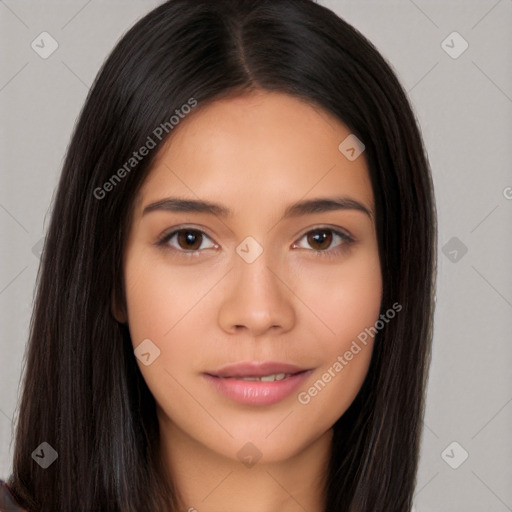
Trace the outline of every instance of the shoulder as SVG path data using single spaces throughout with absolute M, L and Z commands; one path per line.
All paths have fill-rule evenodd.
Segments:
M 0 479 L 0 512 L 29 512 L 20 505 L 14 496 L 12 491 L 6 482 Z

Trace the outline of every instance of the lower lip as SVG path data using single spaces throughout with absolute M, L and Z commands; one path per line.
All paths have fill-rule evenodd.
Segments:
M 266 382 L 260 381 L 247 381 L 234 378 L 223 378 L 205 374 L 205 377 L 216 389 L 229 398 L 239 403 L 249 405 L 270 405 L 282 401 L 300 387 L 309 376 L 312 370 L 308 370 L 277 381 Z

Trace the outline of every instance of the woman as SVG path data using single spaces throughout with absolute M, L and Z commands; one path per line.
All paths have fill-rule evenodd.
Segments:
M 13 472 L 4 488 L 26 511 L 289 510 L 330 511 L 410 511 L 414 489 L 431 343 L 436 251 L 436 222 L 432 181 L 418 126 L 405 94 L 389 65 L 360 33 L 329 10 L 309 0 L 169 0 L 145 16 L 117 44 L 98 75 L 81 114 L 66 157 L 43 253 L 15 442 Z

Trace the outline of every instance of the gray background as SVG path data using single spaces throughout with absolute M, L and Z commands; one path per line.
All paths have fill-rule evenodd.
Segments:
M 321 0 L 370 39 L 390 63 L 407 90 L 423 134 L 433 172 L 439 219 L 439 269 L 433 355 L 415 505 L 416 512 L 441 511 L 512 511 L 512 272 L 512 175 L 511 171 L 512 55 L 512 0 L 458 1 L 397 0 L 393 1 Z M 11 472 L 12 433 L 38 263 L 39 243 L 48 224 L 51 203 L 73 125 L 98 69 L 120 36 L 160 1 L 44 1 L 0 0 L 0 148 L 1 152 L 0 227 L 1 231 L 0 298 L 1 331 L 0 351 L 0 479 Z M 43 30 L 51 34 L 60 47 L 48 58 L 43 60 L 30 46 Z M 456 59 L 447 54 L 461 50 L 462 40 L 446 37 L 456 30 L 470 46 Z M 456 470 L 451 467 L 460 464 L 464 451 L 470 455 Z

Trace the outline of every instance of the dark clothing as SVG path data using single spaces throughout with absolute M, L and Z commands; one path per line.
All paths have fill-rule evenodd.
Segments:
M 0 479 L 0 512 L 28 512 L 27 509 L 23 508 L 18 502 L 14 496 L 13 492 L 7 484 L 7 483 Z

